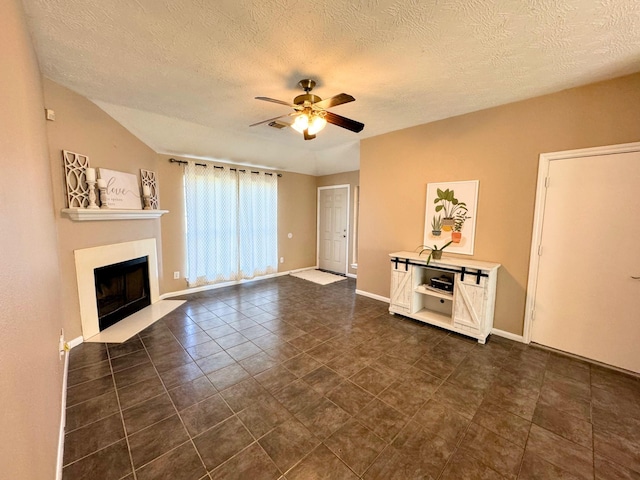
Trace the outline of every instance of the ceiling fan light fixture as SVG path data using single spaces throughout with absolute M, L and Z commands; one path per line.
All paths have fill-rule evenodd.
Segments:
M 325 127 L 327 122 L 325 118 L 319 115 L 314 115 L 312 118 L 310 123 L 308 127 L 308 135 L 315 135 Z
M 309 126 L 309 119 L 306 113 L 297 116 L 293 124 L 292 125 L 293 128 L 300 133 L 303 133 Z
M 306 79 L 299 81 L 299 86 L 304 90 L 304 94 L 296 96 L 292 103 L 267 97 L 255 97 L 256 99 L 293 107 L 294 112 L 252 124 L 251 127 L 266 124 L 270 124 L 284 117 L 296 117 L 291 127 L 303 134 L 306 141 L 316 138 L 316 134 L 325 128 L 326 124 L 329 123 L 356 133 L 361 132 L 365 125 L 360 122 L 326 111 L 329 108 L 355 101 L 354 97 L 345 93 L 341 93 L 330 98 L 323 100 L 310 92 L 316 84 L 313 80 Z

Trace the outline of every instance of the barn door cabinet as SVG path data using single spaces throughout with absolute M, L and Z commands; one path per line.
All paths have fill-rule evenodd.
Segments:
M 427 266 L 425 257 L 413 252 L 397 252 L 390 254 L 391 262 L 391 286 L 389 311 L 393 314 L 398 314 L 475 338 L 479 343 L 484 344 L 493 327 L 497 274 L 500 264 L 473 260 L 445 257 L 440 260 L 432 260 Z M 452 285 L 451 292 L 432 286 L 432 278 L 448 279 Z

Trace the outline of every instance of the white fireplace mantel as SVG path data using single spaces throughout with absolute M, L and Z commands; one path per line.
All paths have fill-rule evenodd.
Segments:
M 92 221 L 115 220 L 156 219 L 169 212 L 168 210 L 134 210 L 112 209 L 99 209 L 77 208 L 66 208 L 61 211 L 74 221 Z
M 152 304 L 159 302 L 159 287 L 156 246 L 156 238 L 147 239 L 75 250 L 74 252 L 83 336 L 87 340 L 100 332 L 99 326 L 95 284 L 94 269 L 145 256 L 148 256 L 150 299 Z

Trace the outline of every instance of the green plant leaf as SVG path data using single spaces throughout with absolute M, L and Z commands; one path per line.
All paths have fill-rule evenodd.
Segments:
M 437 207 L 436 205 L 435 212 L 438 212 L 442 210 L 443 209 L 443 205 L 438 205 Z

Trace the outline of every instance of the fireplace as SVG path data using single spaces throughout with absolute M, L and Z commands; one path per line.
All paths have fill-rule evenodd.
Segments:
M 107 327 L 102 326 L 99 318 L 102 314 L 98 310 L 98 292 L 100 288 L 96 282 L 95 272 L 103 268 L 135 261 L 141 258 L 146 259 L 147 278 L 144 288 L 135 289 L 139 293 L 144 290 L 151 306 L 150 308 L 159 303 L 159 290 L 156 239 L 152 238 L 123 243 L 98 246 L 74 251 L 83 336 L 86 341 L 96 336 L 96 340 L 102 338 L 99 334 Z M 111 306 L 111 302 L 109 299 L 107 309 L 118 310 Z M 111 288 L 107 285 L 103 289 L 104 293 Z M 117 322 L 118 327 L 126 322 Z
M 114 343 L 121 343 L 127 340 L 183 304 L 185 300 L 161 300 L 159 292 L 158 262 L 155 237 L 147 239 L 75 250 L 74 252 L 83 340 L 87 342 Z M 128 312 L 124 317 L 106 329 L 99 317 L 121 312 L 145 297 L 147 304 L 134 313 Z M 96 270 L 100 274 L 106 272 L 113 278 L 106 280 L 96 278 Z M 113 266 L 126 272 L 113 276 L 109 271 Z M 120 286 L 127 282 L 126 293 L 120 292 Z M 117 303 L 115 297 L 120 297 Z M 107 323 L 111 320 L 107 317 Z
M 142 257 L 94 269 L 96 296 L 98 315 L 99 330 L 102 331 L 121 320 L 151 304 L 148 267 L 148 256 Z

